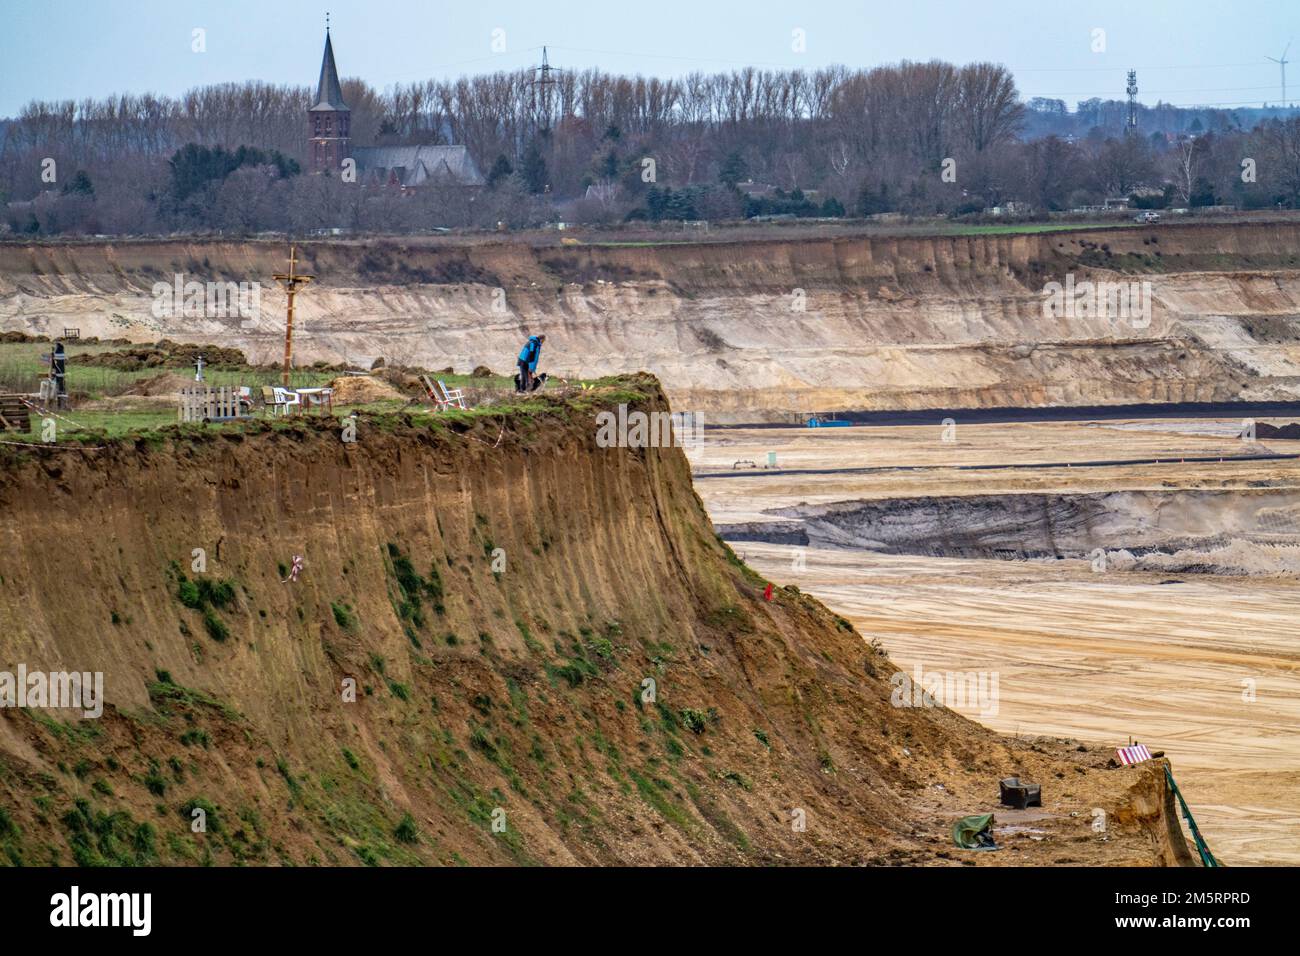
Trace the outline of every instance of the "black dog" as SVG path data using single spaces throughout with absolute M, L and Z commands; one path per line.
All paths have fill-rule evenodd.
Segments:
M 530 391 L 534 391 L 542 387 L 545 383 L 548 377 L 548 373 L 543 372 L 533 377 Z M 523 392 L 520 373 L 516 373 L 514 377 L 514 383 L 516 392 Z

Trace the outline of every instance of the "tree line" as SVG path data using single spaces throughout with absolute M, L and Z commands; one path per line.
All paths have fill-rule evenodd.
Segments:
M 746 69 L 665 79 L 615 75 L 596 70 L 558 72 L 544 85 L 528 70 L 398 85 L 382 93 L 357 79 L 344 82 L 355 145 L 464 144 L 490 181 L 484 195 L 442 187 L 407 196 L 304 175 L 310 88 L 252 82 L 201 87 L 175 98 L 148 95 L 28 104 L 0 133 L 0 196 L 7 202 L 4 226 L 21 233 L 301 230 L 326 227 L 404 229 L 568 219 L 734 218 L 749 215 L 972 215 L 1017 201 L 1040 214 L 1091 205 L 1136 191 L 1142 204 L 1290 206 L 1300 201 L 1300 119 L 1273 117 L 1248 128 L 1235 113 L 1180 114 L 1147 107 L 1137 134 L 1125 134 L 1126 103 L 1087 101 L 1071 114 L 1059 100 L 1021 101 L 1012 74 L 998 64 L 929 61 L 858 70 L 836 67 L 812 71 Z

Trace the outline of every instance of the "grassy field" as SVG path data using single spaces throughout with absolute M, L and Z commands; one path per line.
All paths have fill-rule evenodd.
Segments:
M 428 404 L 416 404 L 400 399 L 349 405 L 335 405 L 331 416 L 337 420 L 354 413 L 382 418 L 402 411 L 427 418 L 429 426 L 435 429 L 470 424 L 481 419 L 500 421 L 509 416 L 531 416 L 555 412 L 558 397 L 571 408 L 588 411 L 612 402 L 634 403 L 647 396 L 618 377 L 589 382 L 590 392 L 566 386 L 525 396 L 517 395 L 511 389 L 480 389 L 468 408 L 437 411 Z M 54 413 L 54 434 L 48 443 L 42 434 L 43 415 L 33 410 L 29 432 L 0 431 L 0 446 L 22 443 L 93 447 L 102 441 L 130 436 L 144 436 L 175 425 L 172 434 L 183 434 L 188 430 L 243 430 L 270 422 L 287 425 L 300 418 L 330 417 L 330 412 L 313 411 L 290 416 L 274 416 L 260 409 L 253 416 L 235 421 L 180 425 L 175 408 L 161 405 L 146 408 L 102 409 L 74 409 Z
M 58 412 L 55 421 L 54 444 L 73 442 L 93 445 L 97 440 L 145 433 L 165 427 L 179 424 L 175 408 L 153 407 L 140 409 L 103 410 L 97 409 L 74 409 Z M 32 427 L 27 433 L 7 432 L 0 433 L 0 440 L 42 443 L 42 416 L 33 410 L 30 421 Z M 336 406 L 333 411 L 334 417 L 342 417 L 355 409 L 376 412 L 394 411 L 402 407 L 405 402 L 396 401 L 356 406 Z M 219 422 L 200 427 L 209 428 L 240 428 L 246 422 Z M 249 421 L 262 421 L 271 419 L 268 414 L 258 411 Z M 313 411 L 309 417 L 316 418 L 318 413 Z
M 1085 222 L 1019 222 L 975 224 L 940 221 L 906 222 L 878 224 L 855 221 L 840 223 L 818 222 L 825 236 L 862 237 L 919 236 L 1010 235 L 1130 227 L 1139 225 L 1127 217 Z M 657 237 L 619 239 L 594 237 L 578 241 L 585 246 L 645 248 L 705 242 L 729 242 L 770 239 L 789 239 L 803 237 L 816 227 L 807 221 L 794 220 L 767 225 L 766 232 L 755 226 L 723 227 L 709 233 L 668 235 Z
M 169 372 L 193 377 L 193 367 L 155 367 L 127 370 L 103 366 L 78 364 L 79 357 L 114 351 L 114 346 L 75 343 L 67 347 L 67 387 L 70 393 L 94 399 L 121 394 L 140 382 Z M 0 392 L 35 393 L 38 389 L 40 380 L 46 377 L 48 366 L 42 359 L 52 348 L 50 343 L 29 342 L 25 343 L 0 343 Z M 207 368 L 204 379 L 211 386 L 249 385 L 254 387 L 281 383 L 281 373 L 276 368 L 249 368 L 241 369 Z M 291 371 L 291 387 L 314 387 L 326 384 L 339 373 L 309 369 Z
M 102 439 L 144 434 L 179 424 L 177 411 L 173 406 L 158 405 L 144 408 L 102 409 L 72 409 L 53 413 L 54 429 L 53 444 L 75 443 L 91 446 Z M 333 418 L 341 418 L 356 412 L 367 414 L 393 413 L 407 408 L 429 411 L 429 406 L 412 406 L 403 399 L 351 405 L 335 405 L 332 411 Z M 241 429 L 250 423 L 324 417 L 330 416 L 331 412 L 314 410 L 289 416 L 273 416 L 261 409 L 256 409 L 252 418 L 192 426 L 207 429 Z M 524 404 L 528 400 L 520 399 L 472 407 L 464 413 L 458 410 L 441 414 L 446 419 L 471 419 L 485 415 L 498 416 L 516 409 L 516 404 Z M 0 433 L 0 443 L 6 441 L 44 443 L 42 413 L 32 410 L 29 430 L 25 433 L 10 431 Z
M 1074 230 L 1091 230 L 1095 229 L 1138 226 L 1136 222 L 1111 220 L 1104 222 L 1074 223 L 967 224 L 939 225 L 932 230 L 937 234 L 948 235 L 993 235 L 1034 234 L 1046 232 Z
M 179 374 L 189 378 L 195 373 L 192 366 L 165 366 L 128 370 L 92 365 L 78 365 L 78 357 L 114 351 L 122 347 L 100 344 L 74 344 L 67 347 L 67 386 L 70 393 L 82 394 L 91 399 L 120 395 L 138 383 L 166 373 Z M 26 343 L 0 343 L 0 392 L 36 393 L 48 367 L 41 357 L 50 353 L 50 343 L 30 342 Z M 256 388 L 265 385 L 281 385 L 281 370 L 273 367 L 249 367 L 234 369 L 208 367 L 205 371 L 205 382 L 213 387 L 245 385 Z M 510 388 L 513 384 L 511 378 L 499 375 L 488 378 L 474 378 L 467 374 L 429 373 L 432 378 L 441 379 L 452 387 L 470 385 L 480 388 Z M 290 386 L 296 388 L 324 386 L 338 376 L 340 372 L 311 368 L 291 370 Z
M 170 393 L 150 396 L 132 395 L 130 390 L 140 382 L 170 374 L 192 379 L 193 367 L 172 364 L 131 370 L 92 365 L 77 365 L 77 357 L 123 349 L 99 343 L 68 345 L 67 386 L 72 400 L 70 408 L 47 416 L 54 422 L 53 442 L 92 445 L 101 440 L 148 432 L 178 424 L 176 397 Z M 430 378 L 444 382 L 449 388 L 465 390 L 472 407 L 468 410 L 441 413 L 440 422 L 529 410 L 535 402 L 513 394 L 513 379 L 503 375 L 474 378 L 468 374 L 428 373 Z M 47 367 L 40 359 L 52 346 L 42 342 L 0 343 L 0 391 L 35 395 Z M 259 386 L 281 384 L 281 371 L 272 367 L 207 368 L 204 382 L 210 386 L 252 386 L 256 400 Z M 357 404 L 336 404 L 332 412 L 336 418 L 355 412 L 380 414 L 421 407 L 404 398 Z M 321 387 L 340 377 L 337 370 L 306 368 L 291 371 L 291 387 Z M 28 433 L 0 432 L 0 442 L 45 443 L 45 415 L 33 409 Z M 244 428 L 246 421 L 189 427 Z M 252 420 L 268 420 L 270 413 L 258 407 Z M 301 413 L 314 417 L 322 413 L 315 409 Z

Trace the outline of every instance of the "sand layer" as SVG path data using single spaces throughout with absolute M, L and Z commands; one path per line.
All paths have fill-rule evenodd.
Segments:
M 997 707 L 964 706 L 964 714 L 1006 733 L 1069 735 L 1111 748 L 1136 739 L 1170 755 L 1180 784 L 1213 851 L 1229 864 L 1297 864 L 1300 854 L 1293 838 L 1300 814 L 1300 631 L 1295 612 L 1300 583 L 1293 574 L 1230 575 L 1206 566 L 1180 572 L 1129 570 L 1114 560 L 1099 568 L 1091 556 L 1059 558 L 966 558 L 871 551 L 860 541 L 841 547 L 814 541 L 807 545 L 737 541 L 736 550 L 771 578 L 808 589 L 880 641 L 903 672 L 997 674 Z M 1300 469 L 1294 461 L 1179 464 L 1178 455 L 1230 457 L 1249 450 L 1237 435 L 1240 421 L 956 426 L 955 441 L 945 443 L 943 427 L 711 431 L 694 466 L 713 474 L 746 459 L 762 464 L 773 450 L 782 469 L 876 468 L 880 471 L 805 476 L 742 470 L 733 478 L 697 479 L 697 487 L 717 525 L 759 527 L 781 511 L 848 507 L 844 503 L 973 496 L 972 502 L 1027 496 L 1194 494 L 1202 505 L 1179 513 L 1182 525 L 1194 514 L 1205 532 L 1230 531 L 1265 495 L 1272 506 L 1300 505 Z M 1076 467 L 1021 471 L 955 470 L 958 465 L 1072 461 Z M 1110 468 L 1077 467 L 1090 459 L 1173 457 L 1169 464 Z M 1156 510 L 1149 515 L 1148 534 L 1166 533 Z M 1121 549 L 1124 535 L 1088 543 Z M 1270 442 L 1263 449 L 1285 453 L 1294 442 Z M 1003 540 L 1014 539 L 1014 522 L 997 529 Z M 1042 526 L 1027 535 L 1041 542 Z
M 527 331 L 548 334 L 542 367 L 569 379 L 648 370 L 662 380 L 675 406 L 737 421 L 787 420 L 814 410 L 958 408 L 1294 399 L 1300 394 L 1300 227 L 1290 221 L 1005 235 L 775 239 L 768 241 L 544 247 L 516 240 L 468 244 L 422 240 L 319 241 L 300 244 L 300 255 L 317 279 L 297 300 L 294 351 L 300 363 L 347 361 L 369 368 L 375 358 L 467 373 L 477 366 L 510 368 Z M 83 334 L 238 346 L 255 362 L 276 361 L 282 353 L 286 302 L 270 276 L 284 268 L 288 248 L 280 241 L 170 240 L 0 245 L 0 329 L 55 334 L 74 326 Z M 155 285 L 171 289 L 178 281 L 261 283 L 256 310 L 206 309 L 189 316 L 156 308 Z M 1122 316 L 1118 307 L 1046 314 L 1044 293 L 1066 281 L 1123 283 L 1138 295 L 1143 308 Z

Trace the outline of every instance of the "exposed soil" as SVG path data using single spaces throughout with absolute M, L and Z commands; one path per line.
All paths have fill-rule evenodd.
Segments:
M 515 241 L 393 240 L 308 242 L 298 247 L 319 280 L 299 297 L 294 351 L 301 362 L 351 363 L 368 368 L 375 359 L 468 373 L 479 365 L 509 369 L 526 332 L 546 332 L 543 368 L 568 379 L 647 370 L 661 378 L 677 409 L 706 412 L 712 421 L 788 420 L 811 411 L 1294 400 L 1300 396 L 1300 224 L 1289 220 L 1009 235 L 947 236 L 806 236 L 746 242 L 555 246 Z M 274 361 L 282 351 L 284 298 L 269 276 L 283 268 L 284 242 L 168 240 L 0 245 L 0 329 L 55 335 L 72 325 L 86 335 L 233 344 L 256 362 Z M 154 283 L 178 275 L 203 281 L 261 281 L 261 317 L 156 318 L 152 313 Z M 1069 275 L 1076 281 L 1148 282 L 1151 321 L 1044 315 L 1044 288 Z
M 157 375 L 142 379 L 125 389 L 123 395 L 128 396 L 157 397 L 166 397 L 174 401 L 176 395 L 181 389 L 193 387 L 195 383 L 193 374 L 188 376 L 175 372 L 162 372 Z
M 0 851 L 24 863 L 841 863 L 970 865 L 1189 863 L 1158 765 L 1111 769 L 1109 750 L 1068 740 L 1004 738 L 943 707 L 894 705 L 891 660 L 811 596 L 780 586 L 764 601 L 765 580 L 741 564 L 712 532 L 679 449 L 597 448 L 593 414 L 620 401 L 651 412 L 667 407 L 655 383 L 642 377 L 629 387 L 547 399 L 502 418 L 362 416 L 356 443 L 342 442 L 337 422 L 298 419 L 114 441 L 99 451 L 28 450 L 0 455 L 0 627 L 4 668 L 102 670 L 108 707 L 99 721 L 11 708 L 0 709 Z M 1043 783 L 1044 816 L 1027 821 L 999 810 L 1001 853 L 958 851 L 947 833 L 957 817 L 995 809 L 998 777 L 1013 775 Z M 207 832 L 191 832 L 193 810 L 207 812 Z M 1093 807 L 1108 812 L 1107 831 L 1093 831 Z M 298 580 L 289 580 L 293 555 L 304 558 Z M 356 681 L 356 702 L 343 700 L 347 680 Z
M 245 363 L 244 354 L 237 349 L 220 347 L 208 344 L 186 344 L 165 341 L 145 347 L 129 348 L 83 353 L 73 360 L 76 365 L 101 366 L 128 371 L 134 371 L 146 368 L 177 367 L 193 367 L 200 353 L 209 367 L 242 367 Z
M 1168 754 L 1178 782 L 1214 854 L 1229 865 L 1300 864 L 1294 834 L 1300 782 L 1300 629 L 1295 617 L 1300 563 L 1300 461 L 1240 459 L 1257 445 L 1243 440 L 1241 418 L 1092 422 L 958 423 L 950 430 L 937 419 L 921 427 L 710 429 L 695 462 L 697 470 L 722 475 L 734 461 L 776 455 L 779 470 L 743 470 L 696 483 L 717 526 L 745 559 L 773 579 L 813 593 L 881 644 L 905 671 L 999 674 L 998 707 L 960 707 L 961 712 L 999 731 L 1079 737 L 1090 747 L 1116 747 L 1134 738 Z M 1084 462 L 1138 458 L 1159 464 L 1078 467 Z M 985 466 L 1058 464 L 1017 470 Z M 1262 449 L 1281 451 L 1270 438 Z
M 337 404 L 360 404 L 406 398 L 404 394 L 384 380 L 369 376 L 342 376 L 331 381 L 329 386 L 334 390 L 333 401 Z

